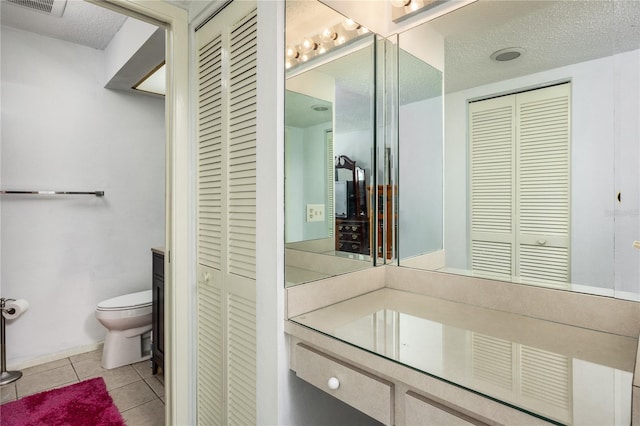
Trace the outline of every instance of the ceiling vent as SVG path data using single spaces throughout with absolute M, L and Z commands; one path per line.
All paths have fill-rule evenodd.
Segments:
M 60 17 L 63 15 L 66 6 L 67 0 L 7 0 L 7 2 L 18 6 L 49 15 L 51 16 Z

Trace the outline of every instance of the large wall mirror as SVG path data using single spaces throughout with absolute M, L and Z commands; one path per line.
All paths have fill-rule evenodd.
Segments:
M 398 35 L 399 126 L 398 133 L 399 188 L 398 253 L 399 265 L 638 300 L 640 277 L 640 251 L 634 248 L 634 240 L 640 240 L 640 148 L 640 1 L 489 1 L 481 0 Z M 443 67 L 437 66 L 411 53 L 414 46 L 434 40 L 425 34 L 438 34 L 443 43 Z
M 286 22 L 287 64 L 285 106 L 285 276 L 287 285 L 294 285 L 365 268 L 371 267 L 372 225 L 371 189 L 374 185 L 375 79 L 374 65 L 376 37 L 362 27 L 317 1 L 286 1 Z

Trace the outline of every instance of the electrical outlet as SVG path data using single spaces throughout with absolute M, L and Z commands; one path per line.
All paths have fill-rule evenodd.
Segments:
M 306 222 L 323 222 L 325 219 L 325 208 L 324 204 L 307 204 L 306 209 Z

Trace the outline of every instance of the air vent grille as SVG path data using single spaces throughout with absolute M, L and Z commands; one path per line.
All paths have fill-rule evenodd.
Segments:
M 63 15 L 66 5 L 66 0 L 8 0 L 8 4 L 9 3 L 25 8 L 47 14 L 53 16 L 60 17 Z

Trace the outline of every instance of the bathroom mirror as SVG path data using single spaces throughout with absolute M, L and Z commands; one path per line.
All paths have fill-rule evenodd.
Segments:
M 286 1 L 286 22 L 287 64 L 285 106 L 285 240 L 286 284 L 293 285 L 371 267 L 371 189 L 375 177 L 373 161 L 375 105 L 374 62 L 375 35 L 320 3 L 313 1 Z
M 399 265 L 638 300 L 640 277 L 640 253 L 633 245 L 640 237 L 639 117 L 640 113 L 640 1 L 532 1 L 502 2 L 481 0 L 398 35 L 399 57 L 398 171 L 399 181 Z M 416 46 L 440 40 L 441 56 L 430 61 L 412 53 Z M 404 103 L 403 94 L 416 92 L 411 83 L 422 83 L 423 97 Z M 436 68 L 444 69 L 443 86 L 438 80 Z

